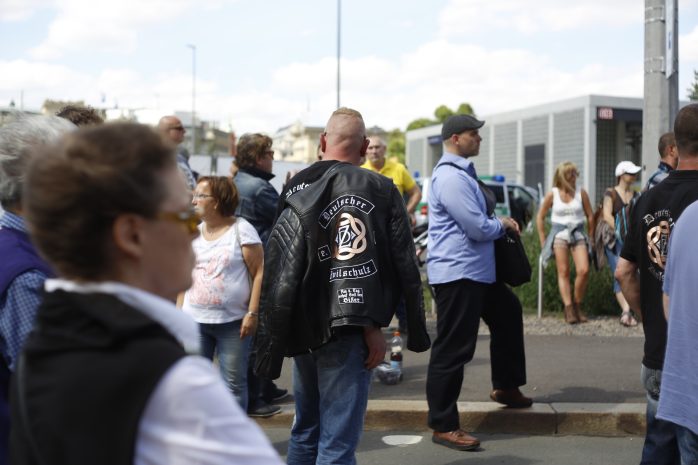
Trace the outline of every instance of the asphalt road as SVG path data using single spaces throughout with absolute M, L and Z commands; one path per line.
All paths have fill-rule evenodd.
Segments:
M 612 438 L 572 436 L 525 436 L 500 434 L 496 435 L 477 435 L 482 442 L 481 450 L 470 452 L 459 452 L 431 443 L 431 433 L 416 434 L 412 432 L 395 432 L 365 431 L 357 451 L 357 462 L 362 465 L 402 465 L 407 464 L 430 465 L 493 465 L 497 464 L 516 465 L 552 464 L 557 465 L 611 465 L 639 463 L 642 449 L 643 439 L 638 437 Z M 264 430 L 279 453 L 285 457 L 288 442 L 289 430 L 280 428 L 269 428 Z M 416 442 L 399 446 L 386 443 L 406 442 Z

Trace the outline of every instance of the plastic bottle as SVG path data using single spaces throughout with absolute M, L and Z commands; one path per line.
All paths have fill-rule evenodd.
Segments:
M 391 368 L 398 371 L 400 377 L 402 377 L 402 363 L 403 359 L 402 350 L 403 342 L 401 337 L 399 331 L 395 331 L 390 343 L 391 353 L 390 358 L 390 362 Z

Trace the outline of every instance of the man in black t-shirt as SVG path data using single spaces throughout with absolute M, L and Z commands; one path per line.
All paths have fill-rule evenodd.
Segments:
M 678 168 L 671 172 L 665 180 L 641 195 L 631 212 L 630 230 L 623 247 L 615 275 L 631 308 L 641 308 L 645 336 L 644 355 L 642 362 L 642 380 L 647 393 L 647 430 L 641 464 L 678 464 L 680 460 L 673 424 L 656 418 L 667 333 L 667 323 L 663 313 L 662 288 L 670 233 L 675 223 L 685 208 L 698 198 L 698 103 L 683 108 L 676 117 L 674 128 L 679 155 Z

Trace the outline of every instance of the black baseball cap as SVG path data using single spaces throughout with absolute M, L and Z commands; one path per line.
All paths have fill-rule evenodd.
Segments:
M 470 115 L 462 114 L 454 115 L 447 118 L 443 123 L 441 132 L 442 140 L 446 140 L 455 134 L 460 134 L 466 131 L 481 128 L 485 123 L 485 121 L 481 121 Z

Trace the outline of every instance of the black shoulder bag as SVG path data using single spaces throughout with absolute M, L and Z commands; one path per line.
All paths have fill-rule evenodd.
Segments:
M 531 266 L 520 238 L 520 235 L 513 231 L 505 229 L 505 234 L 494 241 L 496 275 L 496 279 L 512 286 L 518 286 L 531 281 L 532 272 Z M 488 216 L 494 216 L 494 210 L 496 203 L 496 195 L 481 181 L 477 178 L 476 180 L 485 198 Z M 467 173 L 465 169 L 454 163 L 447 162 L 442 165 L 450 165 Z

